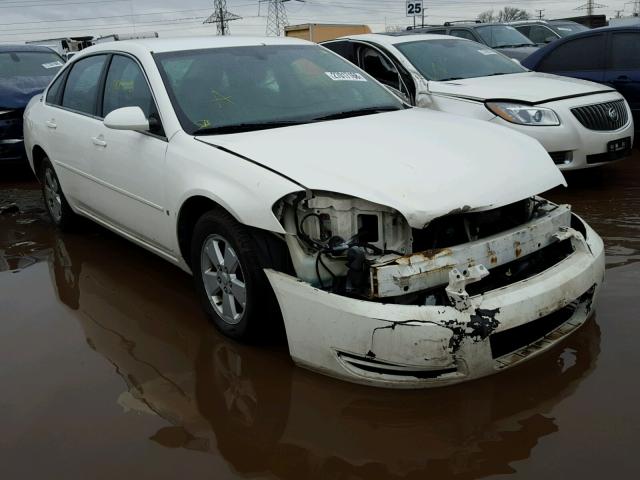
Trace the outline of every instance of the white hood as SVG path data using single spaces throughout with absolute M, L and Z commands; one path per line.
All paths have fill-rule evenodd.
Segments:
M 287 176 L 310 189 L 330 191 L 349 195 L 394 208 L 403 214 L 413 228 L 422 228 L 434 218 L 462 209 L 479 210 L 498 207 L 538 194 L 561 184 L 566 185 L 563 177 L 544 149 L 536 140 L 507 128 L 485 122 L 419 108 L 297 126 L 235 134 L 198 137 L 203 141 L 226 148 Z
M 429 81 L 429 88 L 431 92 L 464 97 L 483 101 L 490 99 L 508 99 L 534 103 L 542 103 L 549 100 L 565 97 L 593 94 L 606 91 L 613 91 L 610 87 L 584 80 L 536 72 L 528 72 L 524 73 L 480 77 L 444 82 Z

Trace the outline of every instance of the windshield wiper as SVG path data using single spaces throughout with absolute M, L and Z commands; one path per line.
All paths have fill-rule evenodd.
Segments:
M 252 131 L 298 125 L 309 122 L 299 121 L 276 121 L 274 122 L 267 122 L 245 123 L 202 128 L 198 129 L 191 134 L 195 136 L 198 135 L 226 134 L 231 133 L 238 133 Z
M 452 81 L 464 79 L 463 77 L 448 77 L 450 78 L 447 78 L 436 80 L 442 82 L 448 81 Z
M 339 119 L 354 117 L 379 113 L 401 110 L 403 108 L 393 107 L 367 107 L 369 108 L 364 108 L 333 113 L 326 115 L 314 118 L 313 121 L 321 121 Z
M 521 43 L 523 44 L 515 44 L 501 45 L 497 47 L 493 47 L 496 48 L 512 48 L 527 47 L 531 47 L 536 45 L 534 44 L 527 44 Z

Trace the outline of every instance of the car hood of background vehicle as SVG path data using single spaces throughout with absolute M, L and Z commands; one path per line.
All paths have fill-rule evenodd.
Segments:
M 480 77 L 444 82 L 429 81 L 429 88 L 431 92 L 469 98 L 482 101 L 492 99 L 509 99 L 531 103 L 541 103 L 554 99 L 573 96 L 587 95 L 605 91 L 614 91 L 610 88 L 590 81 L 536 72 L 526 72 L 522 73 Z
M 513 58 L 519 61 L 523 60 L 536 51 L 541 47 L 533 45 L 532 46 L 516 47 L 499 47 L 495 49 L 510 58 Z
M 454 212 L 495 208 L 541 193 L 565 182 L 563 177 L 544 149 L 536 140 L 507 128 L 485 122 L 419 108 L 245 133 L 197 137 L 202 141 L 231 150 L 280 173 L 313 190 L 322 190 L 345 194 L 394 208 L 403 214 L 413 228 L 422 228 L 435 218 Z M 279 199 L 264 199 L 273 203 Z
M 16 77 L 4 78 L 0 77 L 0 108 L 10 108 L 15 109 L 24 108 L 28 103 L 32 97 L 42 92 L 48 85 L 52 77 L 46 76 L 38 76 L 34 77 Z

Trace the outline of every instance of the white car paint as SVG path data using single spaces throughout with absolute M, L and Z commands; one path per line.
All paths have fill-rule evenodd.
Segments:
M 115 51 L 134 56 L 144 69 L 163 123 L 165 138 L 142 132 L 107 128 L 102 120 L 45 103 L 47 92 L 31 101 L 25 112 L 25 142 L 30 163 L 35 172 L 40 149 L 49 156 L 71 208 L 190 272 L 188 259 L 183 258 L 178 236 L 180 213 L 188 198 L 203 196 L 219 204 L 242 224 L 272 233 L 287 244 L 297 277 L 271 269 L 264 270 L 280 303 L 292 359 L 302 366 L 354 382 L 387 387 L 424 387 L 458 382 L 494 373 L 543 352 L 583 323 L 589 315 L 604 273 L 604 246 L 596 233 L 571 214 L 568 206 L 558 207 L 537 198 L 527 203 L 532 209 L 527 222 L 470 243 L 468 252 L 461 243 L 455 253 L 448 248 L 410 252 L 412 239 L 397 234 L 425 227 L 436 218 L 495 210 L 566 183 L 537 141 L 506 128 L 425 109 L 413 109 L 251 132 L 193 137 L 182 129 L 150 52 L 265 45 L 310 44 L 298 40 L 217 37 L 205 39 L 139 40 L 94 46 L 75 56 L 70 65 L 93 53 Z M 340 227 L 349 231 L 351 214 L 386 212 L 381 248 L 393 241 L 403 253 L 372 254 L 372 274 L 395 268 L 399 273 L 380 281 L 380 301 L 352 297 L 322 289 L 323 278 L 311 278 L 307 260 L 316 258 L 291 226 L 293 211 L 291 196 L 300 194 L 336 219 Z M 465 287 L 491 274 L 493 268 L 560 242 L 571 243 L 572 253 L 538 274 L 480 294 L 468 295 Z M 570 307 L 568 320 L 534 343 L 523 346 L 499 358 L 491 358 L 491 336 Z M 382 296 L 420 279 L 420 286 L 440 286 L 441 272 L 448 276 L 447 294 L 451 305 L 395 304 Z M 106 122 L 116 127 L 140 121 L 123 110 Z M 338 256 L 326 260 L 345 271 L 346 258 Z
M 538 140 L 548 152 L 570 152 L 571 159 L 557 165 L 562 170 L 571 170 L 599 166 L 609 162 L 587 162 L 587 156 L 607 152 L 607 142 L 628 137 L 633 141 L 634 128 L 630 107 L 619 93 L 607 86 L 583 80 L 530 71 L 507 75 L 470 78 L 450 81 L 431 81 L 426 79 L 396 46 L 400 44 L 420 40 L 425 41 L 443 39 L 465 42 L 469 40 L 434 34 L 422 34 L 395 36 L 379 34 L 364 34 L 343 37 L 339 39 L 365 43 L 382 49 L 393 56 L 410 74 L 416 87 L 416 105 L 450 113 L 493 122 L 522 132 Z M 514 124 L 499 117 L 485 107 L 485 102 L 493 100 L 512 101 L 516 103 L 531 104 L 552 109 L 560 119 L 560 126 L 531 126 Z M 629 120 L 622 128 L 611 131 L 597 131 L 588 129 L 581 124 L 571 112 L 571 108 L 608 102 L 622 99 L 626 107 Z M 482 49 L 491 50 L 488 46 Z

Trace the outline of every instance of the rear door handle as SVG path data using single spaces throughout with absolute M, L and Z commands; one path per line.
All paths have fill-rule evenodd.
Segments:
M 48 128 L 52 129 L 56 129 L 57 127 L 57 125 L 54 120 L 48 120 L 44 123 L 46 124 Z
M 104 140 L 102 136 L 97 136 L 99 137 L 92 137 L 93 144 L 97 146 L 104 147 L 105 147 L 107 146 L 107 142 Z

